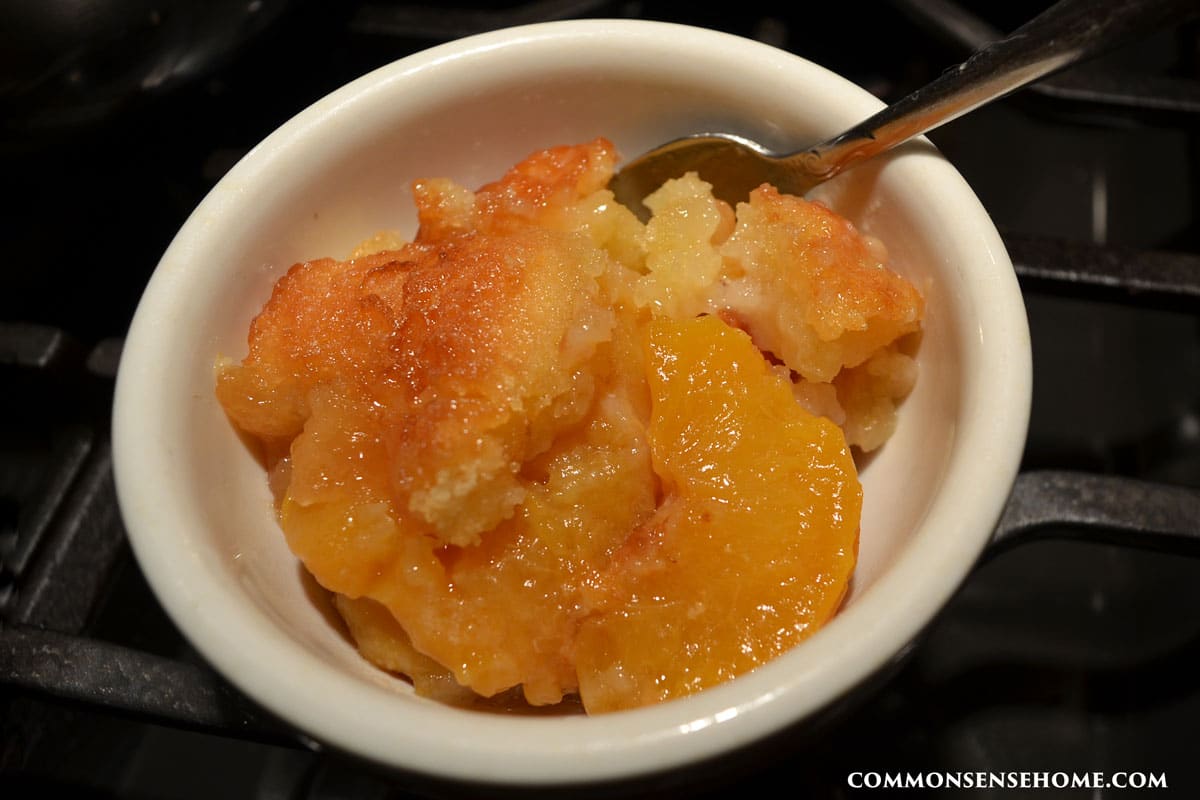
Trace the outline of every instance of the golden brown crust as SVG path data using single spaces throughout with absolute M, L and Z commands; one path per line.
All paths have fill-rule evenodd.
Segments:
M 781 357 L 787 366 L 809 380 L 828 382 L 843 368 L 859 365 L 875 351 L 900 336 L 918 329 L 923 315 L 923 299 L 913 286 L 880 262 L 876 251 L 851 223 L 820 204 L 785 195 L 766 184 L 750 194 L 750 202 L 738 206 L 738 228 L 721 250 L 745 275 L 732 283 L 726 295 L 728 305 L 746 322 L 757 344 Z
M 646 229 L 605 190 L 616 159 L 611 143 L 600 140 L 538 153 L 475 193 L 442 178 L 415 182 L 420 229 L 411 244 L 384 232 L 363 243 L 348 262 L 325 259 L 295 265 L 280 281 L 250 330 L 246 360 L 219 370 L 217 393 L 233 421 L 268 444 L 282 488 L 281 517 L 289 545 L 323 586 L 344 596 L 337 603 L 367 659 L 412 674 L 420 692 L 435 692 L 447 674 L 482 695 L 499 695 L 517 686 L 531 704 L 555 703 L 580 684 L 577 639 L 584 620 L 618 610 L 623 582 L 666 580 L 695 587 L 728 555 L 664 541 L 682 519 L 705 536 L 721 526 L 700 496 L 683 497 L 681 473 L 664 470 L 663 454 L 686 445 L 673 434 L 654 446 L 646 425 L 656 412 L 644 335 L 651 322 L 710 314 L 749 332 L 764 354 L 748 346 L 786 406 L 792 372 L 845 372 L 863 347 L 876 348 L 920 317 L 920 297 L 878 263 L 878 250 L 830 211 L 760 188 L 735 218 L 694 175 L 665 185 L 654 201 L 664 214 Z M 856 421 L 867 419 L 857 408 L 883 390 L 875 366 L 862 366 L 871 381 L 804 381 L 795 396 Z M 729 454 L 719 445 L 706 469 L 758 475 L 721 462 Z M 682 391 L 674 417 L 687 418 L 693 392 Z M 694 549 L 698 562 L 677 567 L 671 559 Z M 695 426 L 696 432 L 723 413 L 713 408 Z M 791 490 L 748 499 L 768 504 Z M 885 388 L 891 400 L 903 393 L 894 381 Z M 751 570 L 773 560 L 745 557 Z M 733 674 L 718 664 L 713 675 Z
M 462 546 L 477 541 L 480 534 L 511 514 L 523 495 L 516 477 L 521 464 L 547 447 L 557 431 L 576 423 L 590 402 L 593 385 L 579 366 L 594 354 L 594 347 L 580 351 L 572 361 L 561 358 L 572 329 L 583 324 L 604 327 L 607 317 L 595 278 L 603 264 L 567 236 L 524 228 L 499 236 L 473 232 L 444 245 L 410 270 L 398 324 L 398 344 L 388 378 L 387 446 L 393 462 L 394 487 L 416 515 L 433 525 L 442 541 Z

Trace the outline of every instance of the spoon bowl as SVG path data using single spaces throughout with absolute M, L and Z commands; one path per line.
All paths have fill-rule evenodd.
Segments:
M 796 158 L 781 156 L 746 138 L 730 134 L 705 133 L 674 140 L 626 163 L 608 185 L 618 202 L 630 208 L 645 222 L 650 214 L 641 201 L 666 181 L 693 170 L 712 185 L 715 196 L 732 204 L 745 199 L 751 190 L 766 182 L 788 194 L 803 195 L 826 179 L 808 168 L 802 153 Z

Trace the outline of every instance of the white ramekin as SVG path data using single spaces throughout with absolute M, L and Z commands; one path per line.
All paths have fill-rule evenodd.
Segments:
M 501 716 L 446 707 L 414 696 L 407 684 L 366 665 L 329 617 L 328 606 L 283 543 L 261 467 L 238 438 L 214 397 L 214 361 L 244 355 L 247 327 L 278 277 L 295 261 L 325 255 L 344 257 L 353 244 L 380 229 L 415 227 L 408 186 L 413 178 L 446 175 L 472 186 L 493 178 L 535 148 L 608 136 L 628 156 L 676 136 L 707 130 L 734 131 L 781 149 L 815 141 L 863 119 L 881 106 L 870 94 L 822 68 L 769 46 L 706 30 L 658 23 L 596 20 L 553 23 L 499 31 L 440 46 L 381 68 L 326 97 L 282 126 L 237 164 L 200 205 L 173 241 L 148 285 L 129 332 L 117 382 L 113 437 L 119 500 L 132 545 L 147 579 L 176 624 L 214 666 L 248 696 L 318 741 L 376 762 L 456 780 L 535 784 L 627 778 L 698 761 L 745 744 L 813 714 L 887 663 L 927 624 L 966 575 L 989 537 L 1014 479 L 1026 433 L 1031 387 L 1028 327 L 1012 267 L 989 216 L 957 172 L 923 140 L 844 176 L 821 191 L 830 204 L 888 245 L 896 268 L 924 289 L 928 307 L 917 388 L 904 404 L 897 433 L 863 471 L 865 502 L 860 563 L 847 604 L 826 628 L 786 656 L 724 686 L 661 706 L 601 716 Z

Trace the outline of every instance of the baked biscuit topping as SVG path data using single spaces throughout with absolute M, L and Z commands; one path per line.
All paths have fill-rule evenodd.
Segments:
M 475 193 L 443 178 L 415 182 L 419 229 L 412 243 L 386 232 L 363 243 L 348 261 L 318 260 L 293 266 L 251 326 L 246 359 L 219 369 L 216 393 L 235 425 L 263 443 L 289 546 L 330 592 L 365 658 L 411 677 L 418 692 L 455 702 L 519 691 L 531 705 L 551 704 L 577 692 L 588 711 L 616 710 L 682 696 L 754 668 L 808 636 L 833 614 L 847 586 L 855 558 L 861 497 L 848 444 L 876 448 L 889 436 L 897 403 L 911 388 L 916 369 L 901 337 L 919 330 L 923 308 L 917 290 L 884 266 L 884 249 L 826 208 L 761 187 L 735 212 L 692 174 L 668 183 L 645 201 L 655 216 L 644 226 L 605 189 L 616 164 L 615 149 L 602 140 L 540 151 Z

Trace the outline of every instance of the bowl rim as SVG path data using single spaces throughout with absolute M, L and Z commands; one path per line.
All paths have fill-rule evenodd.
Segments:
M 571 20 L 499 30 L 450 42 L 388 64 L 338 89 L 290 119 L 244 157 L 196 208 L 166 251 L 147 286 L 130 327 L 117 378 L 113 416 L 113 460 L 119 504 L 137 562 L 169 616 L 202 655 L 238 689 L 282 719 L 331 746 L 378 763 L 456 780 L 517 784 L 560 784 L 631 778 L 710 758 L 757 740 L 816 712 L 867 679 L 907 646 L 961 584 L 990 537 L 1016 475 L 1028 425 L 1031 377 L 1028 325 L 1014 272 L 996 229 L 971 189 L 946 160 L 934 155 L 894 166 L 935 184 L 962 208 L 978 241 L 985 273 L 970 280 L 978 315 L 978 360 L 973 377 L 975 416 L 986 422 L 958 432 L 954 452 L 975 450 L 985 455 L 948 466 L 940 497 L 957 491 L 956 501 L 933 508 L 893 566 L 877 580 L 870 593 L 796 650 L 730 683 L 663 705 L 595 717 L 494 717 L 460 709 L 414 703 L 401 721 L 370 714 L 392 693 L 337 672 L 260 615 L 246 614 L 235 600 L 202 591 L 207 577 L 194 560 L 177 558 L 178 538 L 163 536 L 164 527 L 186 537 L 191 523 L 170 517 L 171 488 L 159 479 L 173 453 L 169 442 L 145 442 L 146 423 L 171 412 L 153 403 L 155 366 L 170 354 L 155 332 L 169 321 L 168 302 L 186 287 L 205 236 L 238 209 L 238 193 L 217 191 L 224 185 L 250 183 L 263 169 L 300 151 L 311 135 L 380 94 L 454 64 L 456 68 L 535 46 L 563 50 L 618 40 L 621 48 L 653 47 L 668 55 L 691 56 L 705 50 L 789 70 L 866 102 L 871 97 L 847 80 L 796 55 L 726 33 L 670 23 L 624 20 Z M 262 668 L 263 658 L 286 668 L 282 673 Z

